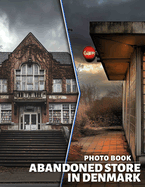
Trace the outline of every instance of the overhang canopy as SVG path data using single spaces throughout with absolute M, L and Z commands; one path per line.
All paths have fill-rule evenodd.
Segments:
M 90 25 L 90 34 L 99 55 L 107 76 L 109 80 L 124 80 L 125 78 L 126 72 L 130 62 L 131 56 L 136 46 L 145 46 L 145 22 L 91 22 Z

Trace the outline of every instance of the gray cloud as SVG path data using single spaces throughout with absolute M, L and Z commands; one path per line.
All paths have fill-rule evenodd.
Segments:
M 145 19 L 145 13 L 144 9 L 145 5 L 145 1 L 143 0 L 63 0 L 63 2 L 67 23 L 67 24 L 69 28 L 73 29 L 73 30 L 70 34 L 71 44 L 72 42 L 72 47 L 75 58 L 81 58 L 83 61 L 82 52 L 83 48 L 87 45 L 92 45 L 93 47 L 93 44 L 89 35 L 89 22 L 92 21 L 144 21 Z
M 82 85 L 91 85 L 97 88 L 98 88 L 99 93 L 99 97 L 102 97 L 108 94 L 113 91 L 115 91 L 117 93 L 118 90 L 116 89 L 120 88 L 121 85 L 122 87 L 122 82 L 120 81 L 108 81 L 104 71 L 102 69 L 100 72 L 96 73 L 95 74 L 82 72 L 78 73 L 79 83 L 80 83 L 80 87 L 82 87 Z
M 3 29 L 7 35 L 10 40 L 15 39 L 13 42 L 14 43 L 10 42 L 9 47 L 4 47 L 4 49 L 13 50 L 29 32 L 32 32 L 45 47 L 50 51 L 68 51 L 68 47 L 64 25 L 61 10 L 60 4 L 59 0 L 5 0 L 1 0 L 0 3 L 0 22 L 2 22 L 4 18 L 3 18 L 5 15 L 5 24 L 2 25 Z M 0 38 L 0 42 L 3 45 L 1 37 Z
M 1 12 L 5 12 L 8 16 L 9 21 L 10 25 L 10 28 L 15 28 L 16 24 L 17 26 L 17 21 L 20 21 L 22 24 L 27 25 L 34 26 L 34 27 L 38 26 L 38 30 L 41 25 L 46 25 L 47 27 L 49 23 L 51 25 L 49 26 L 55 25 L 61 21 L 61 12 L 59 2 L 59 0 L 41 0 L 43 1 L 37 0 L 20 0 L 22 1 L 16 0 L 1 0 L 0 3 L 0 8 Z
M 93 43 L 89 34 L 89 25 L 90 21 L 145 21 L 145 13 L 144 9 L 145 5 L 145 1 L 143 0 L 63 0 L 63 4 L 67 23 L 69 29 L 70 27 L 73 31 L 69 34 L 75 61 L 79 62 L 80 64 L 85 63 L 85 59 L 83 57 L 82 52 L 84 48 L 85 47 L 89 45 L 93 46 Z M 103 96 L 109 92 L 109 91 L 114 90 L 114 86 L 116 86 L 122 84 L 122 82 L 116 81 L 108 81 L 106 75 L 105 76 L 104 70 L 101 71 L 94 74 L 90 73 L 82 72 L 79 73 L 79 79 L 80 85 L 85 84 L 90 84 L 98 87 L 101 91 L 101 95 Z

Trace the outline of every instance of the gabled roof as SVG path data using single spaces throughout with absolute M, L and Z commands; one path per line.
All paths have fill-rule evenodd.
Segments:
M 52 54 L 53 58 L 54 59 L 59 62 L 61 63 L 59 64 L 68 64 L 68 65 L 72 64 L 72 62 L 70 54 L 66 52 L 49 52 Z M 8 59 L 8 55 L 12 52 L 0 52 L 0 64 L 2 64 L 2 62 Z
M 13 52 L 14 52 L 22 46 L 23 46 L 23 43 L 24 45 L 26 41 L 27 45 L 30 44 L 34 44 L 34 40 L 38 45 L 39 43 L 40 48 L 42 49 L 43 48 L 47 53 L 48 51 L 46 49 L 39 41 L 30 31 L 29 33 L 21 42 L 14 50 Z
M 37 42 L 35 43 L 39 44 L 40 48 L 45 50 L 47 52 L 51 54 L 52 54 L 53 58 L 54 59 L 59 62 L 61 63 L 59 64 L 72 64 L 72 62 L 70 54 L 66 52 L 48 52 L 46 48 L 42 45 L 36 37 L 30 32 L 22 41 L 14 50 L 13 52 L 0 52 L 0 64 L 2 64 L 2 62 L 8 59 L 8 56 L 9 54 L 14 52 L 22 46 L 23 46 L 26 41 L 27 45 L 30 44 Z

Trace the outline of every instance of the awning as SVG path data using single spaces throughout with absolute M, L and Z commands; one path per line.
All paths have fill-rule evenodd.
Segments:
M 136 46 L 144 46 L 145 44 L 145 22 L 91 22 L 90 25 L 90 34 L 99 55 L 107 76 L 109 80 L 124 80 L 130 62 L 131 56 Z

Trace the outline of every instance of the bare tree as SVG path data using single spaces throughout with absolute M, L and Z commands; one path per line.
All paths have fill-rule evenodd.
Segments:
M 86 85 L 82 85 L 81 88 L 81 98 L 82 102 L 83 102 L 90 105 L 97 99 L 99 98 L 99 95 L 100 91 L 98 87 L 93 85 L 88 84 Z

